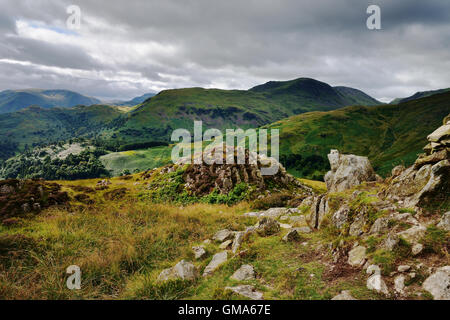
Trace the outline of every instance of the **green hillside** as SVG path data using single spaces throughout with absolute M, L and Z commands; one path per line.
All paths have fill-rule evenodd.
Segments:
M 448 89 L 442 89 L 430 91 L 417 92 L 413 95 L 409 97 L 405 98 L 397 98 L 392 101 L 391 104 L 397 104 L 407 102 L 409 101 L 418 99 L 431 96 L 437 94 L 448 92 L 450 91 L 450 88 L 446 88 Z
M 46 109 L 34 106 L 14 113 L 0 115 L 0 136 L 3 141 L 9 141 L 12 143 L 18 143 L 17 147 L 22 150 L 25 145 L 31 146 L 35 144 L 47 144 L 81 136 L 93 137 L 99 132 L 103 130 L 115 119 L 119 117 L 122 113 L 118 108 L 102 105 L 95 105 L 86 107 L 82 106 L 69 109 L 60 108 Z
M 117 136 L 126 140 L 134 139 L 141 140 L 148 140 L 149 138 L 168 139 L 171 132 L 177 128 L 184 128 L 192 130 L 193 120 L 203 120 L 205 127 L 222 129 L 239 127 L 244 128 L 257 127 L 294 115 L 312 111 L 328 111 L 355 104 L 374 105 L 380 104 L 379 102 L 356 89 L 340 87 L 334 88 L 325 83 L 316 80 L 305 78 L 300 78 L 291 81 L 271 82 L 255 87 L 249 90 L 226 90 L 195 88 L 168 90 L 160 93 L 123 117 L 117 124 Z
M 287 166 L 291 172 L 299 176 L 319 179 L 329 170 L 327 156 L 331 149 L 337 149 L 341 152 L 368 156 L 378 173 L 387 174 L 393 166 L 403 163 L 409 165 L 417 158 L 417 154 L 422 152 L 427 135 L 442 123 L 442 119 L 450 113 L 450 91 L 398 105 L 385 105 L 374 107 L 350 107 L 328 112 L 313 112 L 295 116 L 277 122 L 266 127 L 280 129 L 280 146 L 281 162 Z

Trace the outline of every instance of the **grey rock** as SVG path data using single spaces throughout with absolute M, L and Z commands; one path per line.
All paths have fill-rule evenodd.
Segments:
M 352 266 L 355 267 L 362 267 L 364 264 L 366 260 L 366 248 L 363 246 L 356 246 L 356 247 L 352 249 L 349 253 L 348 263 Z
M 411 249 L 413 255 L 415 256 L 420 254 L 423 250 L 423 245 L 419 243 L 417 243 L 413 245 Z
M 396 277 L 395 276 L 394 283 L 394 288 L 395 292 L 399 294 L 400 295 L 404 295 L 405 293 L 405 277 L 404 275 L 400 275 Z
M 425 235 L 426 229 L 424 226 L 420 225 L 419 226 L 415 226 L 408 229 L 404 231 L 397 233 L 397 235 L 405 240 L 409 243 L 414 244 L 419 242 L 421 238 Z
M 253 300 L 262 300 L 263 298 L 263 293 L 260 292 L 256 290 L 253 286 L 249 285 L 238 285 L 240 286 L 232 287 L 226 287 L 225 290 L 230 290 L 238 294 L 246 297 Z
M 292 229 L 281 239 L 286 242 L 291 242 L 300 241 L 302 239 L 299 234 L 297 230 L 296 229 Z
M 339 294 L 332 298 L 331 300 L 358 300 L 351 295 L 350 291 L 346 290 L 344 290 Z
M 232 244 L 232 251 L 234 255 L 240 247 L 242 243 L 247 232 L 241 231 L 240 232 L 236 232 L 235 237 Z
M 231 277 L 231 279 L 239 281 L 242 281 L 251 280 L 255 278 L 255 274 L 253 266 L 246 264 L 247 265 L 242 265 Z
M 405 272 L 409 270 L 410 270 L 411 267 L 408 265 L 400 265 L 400 267 L 399 265 L 397 269 L 398 271 L 399 272 Z
M 363 228 L 367 222 L 365 213 L 363 212 L 361 212 L 361 213 L 357 215 L 354 221 L 350 226 L 349 233 L 349 235 L 354 236 L 358 236 L 364 233 Z
M 275 220 L 271 218 L 262 218 L 258 223 L 257 227 L 256 228 L 256 232 L 261 236 L 269 236 L 278 233 L 280 230 L 280 224 Z
M 299 233 L 310 233 L 312 232 L 311 228 L 310 228 L 307 226 L 303 227 L 299 227 L 294 229 Z
M 423 288 L 432 294 L 435 300 L 450 300 L 450 266 L 445 266 L 440 268 L 434 273 L 425 280 L 422 286 Z
M 174 266 L 174 267 L 163 270 L 158 277 L 158 281 L 163 281 L 179 279 L 186 280 L 193 280 L 197 278 L 198 272 L 195 266 L 191 263 L 182 259 L 181 261 Z
M 348 216 L 350 209 L 347 205 L 342 205 L 332 216 L 332 222 L 335 227 L 339 229 L 340 229 L 344 226 L 348 219 Z
M 203 258 L 206 254 L 206 252 L 203 246 L 193 246 L 192 249 L 194 253 L 195 259 L 198 259 L 196 260 Z
M 213 240 L 220 242 L 223 242 L 227 240 L 232 240 L 234 236 L 234 232 L 227 229 L 226 229 L 218 231 L 213 237 Z
M 437 227 L 441 228 L 447 231 L 450 231 L 450 211 L 445 213 L 444 213 L 440 221 L 437 225 Z
M 369 233 L 374 234 L 384 233 L 388 228 L 389 219 L 384 217 L 383 217 L 376 219 L 372 226 Z
M 233 241 L 231 240 L 228 240 L 224 241 L 221 245 L 220 243 L 219 249 L 225 250 L 226 249 L 231 246 Z
M 223 251 L 214 255 L 211 261 L 206 267 L 204 270 L 203 275 L 203 277 L 209 276 L 210 275 L 224 263 L 226 262 L 228 257 L 227 252 L 228 251 Z

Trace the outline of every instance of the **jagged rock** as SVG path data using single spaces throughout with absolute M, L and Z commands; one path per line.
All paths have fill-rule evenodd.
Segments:
M 310 208 L 310 213 L 308 219 L 310 223 L 310 224 L 313 228 L 320 229 L 323 219 L 328 212 L 329 210 L 328 200 L 327 197 L 322 195 L 322 196 L 315 197 L 312 204 Z
M 224 242 L 224 241 L 233 239 L 234 235 L 234 232 L 227 229 L 226 229 L 218 231 L 213 237 L 213 241 L 214 240 L 218 242 Z
M 393 178 L 394 177 L 399 176 L 405 169 L 406 168 L 402 165 L 397 165 L 399 166 L 394 167 L 391 173 Z
M 225 250 L 232 245 L 232 240 L 228 240 L 224 241 L 224 242 L 220 244 L 219 249 Z
M 163 281 L 179 279 L 186 280 L 193 280 L 197 278 L 198 274 L 196 267 L 191 263 L 182 259 L 181 261 L 174 266 L 174 267 L 163 270 L 158 277 L 158 281 Z
M 445 149 L 438 152 L 436 152 L 424 157 L 420 157 L 415 161 L 414 166 L 415 169 L 418 169 L 424 165 L 429 164 L 434 164 L 440 162 L 440 161 L 448 159 L 449 157 L 448 153 L 446 149 Z
M 404 231 L 397 233 L 397 236 L 402 238 L 408 242 L 409 243 L 414 244 L 419 242 L 421 238 L 425 235 L 426 229 L 424 226 L 420 225 L 419 226 L 415 226 L 408 229 Z
M 363 227 L 364 227 L 367 222 L 366 216 L 365 212 L 361 212 L 361 213 L 357 215 L 353 222 L 350 226 L 349 233 L 349 235 L 354 236 L 358 236 L 364 233 Z
M 280 230 L 280 224 L 275 220 L 271 218 L 262 218 L 258 223 L 258 224 L 256 228 L 256 232 L 261 236 L 269 236 L 278 233 Z
M 398 271 L 399 272 L 405 272 L 409 270 L 410 270 L 411 267 L 408 265 L 400 265 L 400 267 L 399 265 L 397 269 Z
M 388 228 L 389 219 L 383 217 L 376 219 L 372 226 L 369 233 L 374 234 L 384 233 Z
M 196 260 L 203 258 L 206 254 L 206 252 L 203 246 L 193 246 L 192 249 L 194 253 L 195 259 L 198 259 Z
M 346 290 L 344 290 L 339 294 L 332 298 L 331 300 L 358 300 L 351 295 L 350 291 Z
M 241 232 L 236 232 L 234 240 L 233 239 L 232 250 L 233 254 L 235 254 L 240 247 L 244 239 L 246 232 L 240 231 Z
M 404 288 L 405 290 L 405 277 L 404 275 L 400 275 L 396 277 L 395 276 L 394 283 L 394 288 L 395 292 L 399 294 L 400 295 L 404 295 L 405 293 Z
M 450 211 L 445 213 L 444 213 L 440 221 L 437 225 L 437 227 L 441 228 L 447 231 L 450 231 Z
M 434 273 L 425 280 L 422 286 L 423 288 L 432 294 L 435 300 L 450 300 L 450 266 L 445 266 L 440 268 Z
M 335 227 L 339 229 L 340 229 L 346 224 L 348 219 L 348 215 L 350 211 L 350 208 L 346 205 L 342 205 L 332 216 L 332 222 Z
M 232 287 L 226 287 L 225 290 L 229 290 L 253 300 L 262 300 L 263 298 L 263 293 L 256 291 L 254 287 L 250 285 L 238 285 L 240 286 Z
M 364 264 L 366 260 L 366 248 L 363 246 L 357 246 L 350 251 L 349 252 L 348 262 L 351 266 L 356 267 L 362 267 Z
M 228 251 L 223 251 L 214 255 L 211 261 L 206 267 L 204 270 L 203 275 L 203 277 L 209 276 L 210 275 L 224 263 L 226 262 L 228 257 L 227 252 Z
M 411 249 L 413 256 L 419 255 L 423 250 L 423 245 L 419 243 L 415 244 L 414 244 Z
M 393 232 L 390 232 L 385 239 L 382 244 L 381 247 L 386 250 L 391 251 L 397 246 L 399 242 L 399 238 L 398 235 Z
M 332 169 L 325 176 L 325 181 L 329 192 L 340 192 L 358 185 L 365 181 L 375 181 L 376 179 L 375 173 L 367 157 L 352 155 L 343 155 L 339 154 L 338 150 L 332 150 L 328 156 L 329 161 Z
M 302 239 L 297 230 L 295 229 L 291 229 L 282 239 L 283 241 L 288 242 L 293 242 L 300 241 Z
M 389 295 L 389 292 L 386 284 L 383 279 L 381 275 L 380 268 L 376 265 L 371 265 L 367 268 L 366 273 L 371 275 L 367 280 L 366 285 L 369 290 L 373 290 L 379 293 L 381 293 L 387 296 Z
M 450 126 L 449 124 L 445 124 L 434 131 L 434 132 L 427 136 L 428 141 L 433 142 L 440 142 L 440 141 L 450 137 Z
M 247 265 L 242 265 L 231 277 L 231 279 L 239 281 L 242 281 L 251 280 L 255 278 L 255 274 L 253 266 L 246 264 Z
M 415 225 L 417 225 L 420 223 L 409 213 L 403 213 L 399 214 L 395 213 L 389 216 L 389 218 L 393 220 L 400 221 L 408 223 Z

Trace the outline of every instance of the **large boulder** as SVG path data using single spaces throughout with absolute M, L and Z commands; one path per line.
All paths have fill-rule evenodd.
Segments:
M 423 288 L 432 294 L 435 300 L 450 300 L 450 266 L 445 266 L 440 268 L 434 273 L 425 280 L 422 286 Z
M 376 175 L 367 157 L 352 155 L 347 155 L 339 154 L 339 150 L 332 150 L 328 156 L 329 161 L 332 169 L 325 176 L 325 181 L 329 192 L 340 192 L 358 185 L 366 181 L 376 181 Z

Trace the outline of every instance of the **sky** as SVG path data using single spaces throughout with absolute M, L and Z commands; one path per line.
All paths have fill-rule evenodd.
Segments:
M 255 0 L 141 0 L 98 0 L 94 1 L 58 0 L 0 0 L 0 90 L 34 88 L 71 90 L 106 100 L 128 99 L 148 92 L 174 88 L 197 87 L 232 89 L 245 89 L 273 80 L 281 81 L 304 77 L 314 78 L 334 86 L 339 85 L 357 88 L 384 102 L 400 97 L 409 96 L 416 92 L 450 87 L 450 1 L 446 0 Z M 368 5 L 377 4 L 381 10 L 381 30 L 369 30 L 366 25 Z M 77 5 L 80 9 L 80 28 L 74 30 L 67 26 L 69 5 Z

